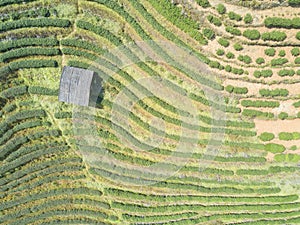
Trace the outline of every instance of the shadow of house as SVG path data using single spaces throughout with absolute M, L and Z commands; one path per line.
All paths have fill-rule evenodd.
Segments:
M 59 95 L 58 97 L 59 101 L 63 102 L 77 105 L 81 106 L 85 106 L 96 107 L 99 101 L 99 96 L 101 96 L 102 88 L 101 84 L 102 82 L 101 78 L 93 71 L 88 70 L 74 67 L 65 66 L 63 69 L 60 81 Z

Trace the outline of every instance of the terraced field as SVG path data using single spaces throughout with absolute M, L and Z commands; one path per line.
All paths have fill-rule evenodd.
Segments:
M 300 224 L 299 178 L 300 144 L 300 1 L 294 0 L 276 2 L 272 1 L 255 1 L 183 0 L 68 0 L 61 1 L 22 0 L 0 0 L 0 77 L 1 81 L 0 98 L 0 196 L 0 224 L 121 224 L 259 224 Z M 80 107 L 58 101 L 60 77 L 64 66 L 70 66 L 93 70 L 101 77 L 103 89 L 93 107 Z

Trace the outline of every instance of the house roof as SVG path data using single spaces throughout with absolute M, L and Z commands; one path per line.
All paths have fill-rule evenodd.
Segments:
M 60 81 L 59 97 L 59 101 L 70 103 L 83 106 L 87 106 L 89 105 L 90 97 L 90 93 L 91 85 L 93 80 L 94 72 L 89 70 L 73 67 L 65 66 L 63 69 Z

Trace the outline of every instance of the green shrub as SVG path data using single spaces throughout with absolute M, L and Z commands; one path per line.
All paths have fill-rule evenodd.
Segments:
M 243 32 L 243 36 L 251 40 L 256 40 L 260 39 L 261 36 L 259 31 L 255 29 L 248 29 Z
M 210 60 L 209 65 L 211 68 L 215 68 L 220 69 L 221 65 L 218 61 L 211 61 Z
M 298 132 L 288 133 L 290 132 L 280 132 L 279 135 L 279 139 L 282 140 L 290 141 L 291 140 L 299 140 L 300 138 L 300 133 Z
M 232 68 L 231 72 L 235 74 L 241 75 L 245 72 L 244 71 L 241 67 L 240 69 L 238 68 Z
M 34 27 L 52 27 L 50 26 L 57 27 L 61 27 L 63 28 L 68 27 L 72 24 L 71 23 L 69 20 L 63 19 L 43 18 L 40 18 L 38 19 L 24 19 L 20 20 L 12 21 L 5 22 L 1 24 L 0 29 L 1 32 L 23 28 Z
M 298 47 L 296 47 L 291 50 L 291 54 L 294 56 L 299 56 L 300 55 L 300 51 Z
M 281 57 L 282 57 L 286 56 L 286 52 L 284 50 L 280 50 L 278 55 Z
M 216 26 L 218 26 L 218 27 L 222 25 L 222 24 L 221 20 L 214 16 L 210 15 L 208 15 L 207 18 L 208 21 Z
M 232 26 L 226 26 L 225 30 L 229 33 L 233 35 L 240 36 L 241 35 L 241 31 L 238 29 Z
M 232 70 L 232 66 L 228 65 L 225 66 L 225 71 L 227 72 L 231 72 Z
M 246 116 L 252 118 L 258 117 L 265 118 L 274 118 L 274 114 L 269 112 L 265 112 L 249 109 L 244 109 L 242 113 L 243 116 Z
M 218 3 L 217 8 L 218 13 L 222 15 L 226 13 L 226 8 L 223 4 L 219 4 Z
M 275 97 L 279 96 L 284 97 L 288 96 L 289 93 L 288 90 L 284 89 L 277 89 L 279 88 L 271 90 L 267 89 L 260 89 L 259 92 L 261 96 L 266 97 Z
M 7 41 L 2 41 L 0 44 L 0 52 L 5 52 L 15 48 L 30 46 L 58 46 L 59 44 L 58 40 L 54 38 L 24 38 L 20 39 Z
M 299 108 L 300 106 L 300 101 L 296 101 L 298 102 L 293 103 L 293 106 L 297 108 Z
M 220 49 L 218 49 L 216 53 L 218 56 L 221 56 L 225 54 L 224 50 Z
M 246 55 L 239 55 L 238 57 L 238 61 L 239 60 L 247 64 L 250 64 L 252 61 L 251 57 L 250 57 Z
M 235 44 L 233 45 L 235 46 L 233 46 L 236 51 L 240 51 L 243 50 L 243 46 L 241 44 L 237 43 Z
M 274 108 L 279 107 L 280 103 L 276 101 L 272 101 L 256 100 L 255 101 L 249 100 L 242 100 L 241 105 L 245 107 L 257 107 Z
M 265 49 L 265 51 L 264 51 L 267 56 L 272 56 L 270 57 L 275 56 L 276 52 L 277 51 L 273 48 L 268 48 L 270 49 Z
M 295 74 L 300 75 L 300 69 L 295 72 L 297 73 Z
M 280 66 L 285 64 L 289 61 L 285 58 L 279 58 L 275 59 L 272 59 L 271 62 L 271 66 Z
M 28 88 L 28 92 L 31 94 L 48 95 L 55 96 L 59 95 L 58 94 L 58 90 L 51 89 L 46 87 L 34 86 L 30 86 Z
M 300 32 L 297 32 L 296 37 L 296 39 L 300 40 Z
M 300 64 L 300 57 L 296 57 L 298 58 L 295 58 L 294 63 L 296 64 Z
M 269 17 L 265 19 L 264 23 L 266 27 L 271 28 L 284 28 L 291 29 L 289 28 L 299 29 L 300 27 L 300 19 L 298 18 L 289 19 L 285 18 L 273 17 Z
M 26 56 L 40 55 L 51 56 L 59 55 L 61 54 L 59 49 L 53 48 L 41 48 L 33 47 L 30 47 L 26 48 L 21 48 L 12 50 L 1 54 L 0 59 L 1 62 L 7 62 L 12 59 L 18 58 Z
M 203 31 L 203 35 L 209 40 L 213 40 L 215 37 L 215 33 L 212 29 L 206 28 L 204 28 Z
M 276 156 L 275 154 L 274 160 L 277 162 L 289 162 L 296 163 L 300 161 L 300 155 L 296 154 L 277 154 Z
M 233 59 L 235 57 L 233 53 L 232 52 L 228 52 L 226 55 L 227 58 L 229 59 Z
M 282 77 L 287 76 L 294 76 L 295 75 L 295 71 L 292 69 L 283 69 L 279 71 L 278 74 L 278 75 Z
M 275 154 L 277 153 L 281 153 L 285 151 L 287 149 L 282 145 L 273 143 L 269 143 L 265 145 L 265 150 L 271 152 Z
M 275 137 L 276 136 L 272 133 L 271 133 L 266 132 L 262 133 L 259 137 L 260 140 L 265 141 L 270 141 L 274 139 Z
M 58 66 L 58 62 L 54 60 L 45 60 L 39 59 L 41 60 L 29 60 L 15 61 L 11 63 L 10 64 L 9 66 L 12 71 L 25 68 L 35 68 L 52 67 L 56 67 Z
M 253 21 L 253 16 L 252 18 L 251 14 L 247 13 L 244 18 L 244 22 L 247 24 L 251 24 Z
M 287 36 L 284 32 L 280 31 L 273 31 L 269 32 L 266 32 L 261 35 L 261 38 L 265 41 L 275 41 L 279 42 L 284 41 L 287 37 Z
M 285 112 L 281 112 L 278 116 L 279 119 L 284 120 L 288 118 L 288 114 Z
M 246 94 L 248 93 L 248 89 L 245 87 L 235 87 L 231 85 L 229 85 L 225 87 L 225 90 L 230 93 L 241 94 Z
M 265 62 L 264 58 L 260 57 L 256 59 L 256 63 L 260 65 L 264 63 L 265 63 Z
M 265 77 L 263 78 L 271 77 L 273 75 L 273 71 L 271 70 L 263 70 L 259 71 L 258 70 L 254 71 L 254 75 L 256 78 Z
M 229 41 L 223 38 L 219 38 L 218 42 L 221 46 L 226 47 L 228 47 L 230 45 Z
M 206 8 L 210 7 L 211 6 L 208 0 L 196 0 L 197 4 L 199 4 L 201 7 Z
M 238 14 L 232 11 L 231 10 L 228 14 L 229 19 L 232 20 L 241 21 L 242 19 L 242 17 Z
M 288 4 L 291 6 L 299 6 L 300 4 L 300 0 L 288 0 Z

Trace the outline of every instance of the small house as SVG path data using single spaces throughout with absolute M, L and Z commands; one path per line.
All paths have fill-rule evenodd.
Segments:
M 88 70 L 74 67 L 65 66 L 63 69 L 60 81 L 59 95 L 58 97 L 61 102 L 69 103 L 82 106 L 95 106 L 98 97 L 101 91 L 101 80 L 99 76 L 93 71 Z

